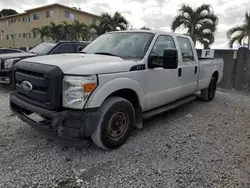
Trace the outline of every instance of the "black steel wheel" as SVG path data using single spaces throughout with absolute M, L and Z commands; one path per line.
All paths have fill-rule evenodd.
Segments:
M 102 148 L 107 149 L 115 149 L 119 147 L 124 144 L 128 137 L 134 126 L 135 120 L 135 114 L 134 109 L 131 103 L 127 100 L 123 98 L 119 97 L 111 97 L 105 100 L 103 104 L 100 108 L 99 111 L 100 115 L 100 119 L 96 129 L 92 135 L 91 134 L 91 138 L 96 145 Z

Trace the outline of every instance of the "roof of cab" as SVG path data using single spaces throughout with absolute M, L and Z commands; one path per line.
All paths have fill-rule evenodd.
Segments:
M 122 30 L 120 31 L 116 31 L 106 32 L 109 33 L 125 33 L 130 32 L 134 33 L 132 32 L 146 33 L 150 33 L 155 34 L 159 33 L 160 34 L 164 34 L 178 36 L 182 36 L 189 37 L 189 36 L 185 34 L 181 34 L 172 32 L 168 32 L 159 30 Z

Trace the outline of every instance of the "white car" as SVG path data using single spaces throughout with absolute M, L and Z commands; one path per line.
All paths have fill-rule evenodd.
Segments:
M 65 54 L 34 57 L 22 60 L 14 66 L 14 91 L 10 96 L 10 105 L 12 110 L 24 121 L 33 127 L 45 133 L 49 136 L 56 136 L 68 141 L 85 139 L 91 137 L 94 143 L 105 149 L 115 149 L 121 146 L 126 141 L 134 127 L 142 128 L 143 118 L 149 118 L 194 99 L 194 93 L 201 91 L 201 98 L 205 101 L 210 101 L 214 98 L 217 85 L 223 77 L 223 59 L 214 59 L 198 60 L 196 50 L 190 37 L 173 33 L 154 31 L 135 31 L 120 31 L 107 33 L 99 37 L 85 48 L 80 54 Z M 35 118 L 33 114 L 38 114 L 40 118 Z

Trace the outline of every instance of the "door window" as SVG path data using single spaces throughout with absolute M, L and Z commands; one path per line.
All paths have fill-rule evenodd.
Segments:
M 52 53 L 55 54 L 70 53 L 74 53 L 74 46 L 71 44 L 64 44 L 60 46 Z
M 180 48 L 182 56 L 183 63 L 184 62 L 194 61 L 194 58 L 193 49 L 190 42 L 188 38 L 178 37 L 177 38 Z
M 172 37 L 170 36 L 162 35 L 158 37 L 150 54 L 151 55 L 163 56 L 164 49 L 176 49 L 175 44 Z

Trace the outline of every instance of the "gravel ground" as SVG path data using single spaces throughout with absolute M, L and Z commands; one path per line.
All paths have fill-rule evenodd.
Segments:
M 8 105 L 8 91 L 0 89 L 0 102 L 1 106 L 0 117 L 1 121 L 0 132 L 0 188 L 27 187 L 57 187 L 61 188 L 86 187 L 149 187 L 166 188 L 183 187 L 188 188 L 205 187 L 218 188 L 216 187 L 245 188 L 250 188 L 250 95 L 242 93 L 223 91 L 218 92 L 214 101 L 210 103 L 196 101 L 188 105 L 145 122 L 144 129 L 135 131 L 125 145 L 114 151 L 103 151 L 90 142 L 84 142 L 83 149 L 68 147 L 44 137 L 14 116 L 11 115 Z

